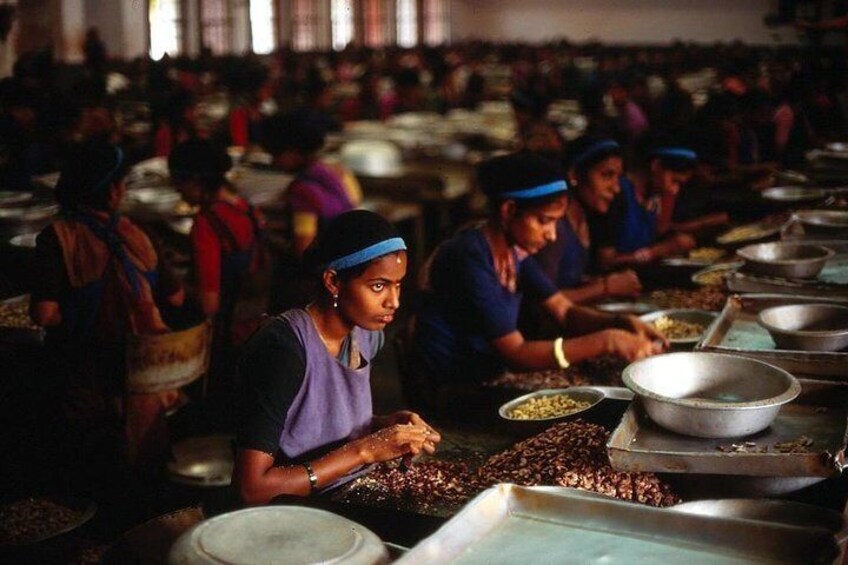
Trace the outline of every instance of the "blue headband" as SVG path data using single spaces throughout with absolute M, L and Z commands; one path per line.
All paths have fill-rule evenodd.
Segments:
M 560 192 L 565 192 L 569 189 L 565 180 L 558 180 L 553 182 L 526 189 L 504 192 L 498 196 L 502 199 L 528 199 L 537 198 Z
M 652 156 L 674 158 L 692 161 L 697 161 L 698 157 L 696 153 L 689 149 L 681 147 L 661 147 L 652 152 Z
M 332 261 L 327 264 L 326 269 L 338 271 L 353 267 L 390 253 L 408 249 L 403 239 L 399 237 L 387 239 Z
M 573 165 L 577 166 L 583 163 L 592 157 L 603 151 L 613 149 L 620 149 L 620 145 L 614 140 L 601 140 L 592 144 L 576 157 L 573 161 Z

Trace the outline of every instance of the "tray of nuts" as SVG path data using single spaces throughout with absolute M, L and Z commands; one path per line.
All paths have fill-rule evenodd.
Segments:
M 661 428 L 650 420 L 638 403 L 632 403 L 607 443 L 610 462 L 615 469 L 626 471 L 648 471 L 660 473 L 689 473 L 759 477 L 837 477 L 846 466 L 845 457 L 846 425 L 848 421 L 848 384 L 802 380 L 802 394 L 794 401 L 784 406 L 769 428 L 756 434 L 740 438 L 703 439 L 679 435 Z
M 715 323 L 711 325 L 702 339 L 696 346 L 696 350 L 729 353 L 754 358 L 780 367 L 798 376 L 818 379 L 848 381 L 848 351 L 808 351 L 779 349 L 767 330 L 758 321 L 758 314 L 767 308 L 792 304 L 832 303 L 845 305 L 848 301 L 827 299 L 811 295 L 803 296 L 776 294 L 747 294 L 730 296 Z
M 0 302 L 0 343 L 40 342 L 43 337 L 43 329 L 32 322 L 29 316 L 30 295 L 20 295 Z
M 0 506 L 0 548 L 8 548 L 32 544 L 46 540 L 74 530 L 89 520 L 95 513 L 97 506 L 93 501 L 71 497 L 27 497 Z

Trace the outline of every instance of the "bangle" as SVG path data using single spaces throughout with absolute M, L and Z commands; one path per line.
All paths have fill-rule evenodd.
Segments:
M 570 365 L 570 363 L 565 356 L 563 348 L 563 339 L 564 338 L 560 337 L 553 341 L 553 350 L 554 356 L 558 365 L 560 369 L 567 369 Z
M 310 485 L 311 491 L 317 490 L 318 483 L 318 479 L 314 471 L 309 463 L 303 463 L 302 465 L 306 471 Z

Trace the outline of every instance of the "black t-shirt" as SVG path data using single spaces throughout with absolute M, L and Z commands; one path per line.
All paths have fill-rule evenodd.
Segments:
M 274 319 L 261 329 L 245 344 L 238 365 L 239 378 L 241 385 L 237 401 L 238 409 L 237 447 L 241 449 L 254 449 L 276 456 L 279 451 L 279 441 L 288 411 L 305 378 L 306 361 L 304 348 L 286 321 Z

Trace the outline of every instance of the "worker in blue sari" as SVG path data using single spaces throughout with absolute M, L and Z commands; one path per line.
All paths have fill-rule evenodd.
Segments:
M 603 355 L 612 355 L 634 361 L 658 352 L 668 343 L 655 329 L 634 317 L 611 315 L 577 305 L 560 292 L 531 256 L 556 239 L 556 222 L 565 215 L 567 184 L 559 168 L 549 161 L 534 154 L 520 153 L 493 158 L 478 167 L 478 182 L 489 198 L 491 211 L 485 223 L 462 231 L 439 246 L 425 269 L 423 294 L 417 314 L 413 339 L 413 365 L 418 372 L 419 399 L 437 409 L 450 408 L 450 403 L 463 402 L 457 390 L 470 390 L 472 400 L 477 386 L 509 369 L 521 371 L 567 368 L 571 363 Z M 525 298 L 539 303 L 560 326 L 562 336 L 549 340 L 528 340 L 518 328 L 519 311 Z
M 628 173 L 619 177 L 619 193 L 613 198 L 606 212 L 589 211 L 588 220 L 597 268 L 604 271 L 652 262 L 660 259 L 684 254 L 696 246 L 695 238 L 689 234 L 670 230 L 670 219 L 675 199 L 682 186 L 692 178 L 697 162 L 697 155 L 688 148 L 672 145 L 649 145 L 640 151 L 642 156 Z
M 612 139 L 588 135 L 577 139 L 570 144 L 564 160 L 571 188 L 566 215 L 558 221 L 556 241 L 547 246 L 534 256 L 553 282 L 571 300 L 582 303 L 613 297 L 635 297 L 641 293 L 642 285 L 634 270 L 626 269 L 604 274 L 593 273 L 591 261 L 591 240 L 587 216 L 591 214 L 603 214 L 607 212 L 612 201 L 621 190 L 619 184 L 623 171 L 623 160 L 621 147 Z

